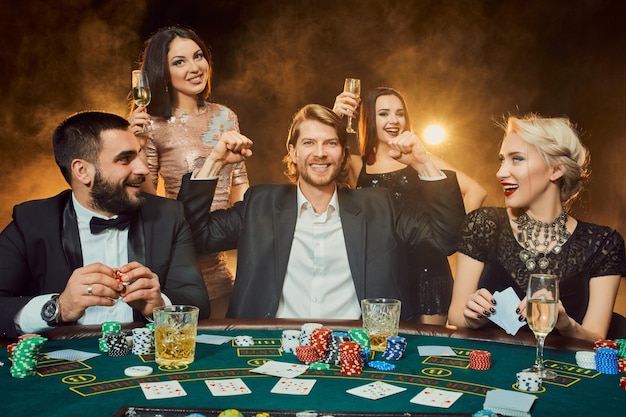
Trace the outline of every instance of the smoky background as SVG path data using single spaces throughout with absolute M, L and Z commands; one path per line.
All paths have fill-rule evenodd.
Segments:
M 485 205 L 503 205 L 503 193 L 495 176 L 502 130 L 497 126 L 508 115 L 523 115 L 532 111 L 547 116 L 568 116 L 577 124 L 592 157 L 592 178 L 572 210 L 576 218 L 607 225 L 626 233 L 626 203 L 623 170 L 626 98 L 626 31 L 623 20 L 626 4 L 619 0 L 461 0 L 315 1 L 311 0 L 237 1 L 88 0 L 24 1 L 0 0 L 0 149 L 0 228 L 10 223 L 12 207 L 25 200 L 48 197 L 67 187 L 54 162 L 50 138 L 54 127 L 72 113 L 85 110 L 102 110 L 128 116 L 131 69 L 135 68 L 145 39 L 160 26 L 179 24 L 193 27 L 212 50 L 213 71 L 211 100 L 225 105 L 237 112 L 242 133 L 254 140 L 254 156 L 247 161 L 251 184 L 287 182 L 282 166 L 287 132 L 293 114 L 304 104 L 319 103 L 331 107 L 347 76 L 362 79 L 362 95 L 376 86 L 392 86 L 405 94 L 415 133 L 420 134 L 426 126 L 435 122 L 447 128 L 446 142 L 428 149 L 479 181 L 490 193 Z

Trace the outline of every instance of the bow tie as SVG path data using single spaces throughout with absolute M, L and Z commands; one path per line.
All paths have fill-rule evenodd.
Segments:
M 126 214 L 120 214 L 117 218 L 111 219 L 104 219 L 96 217 L 92 217 L 90 224 L 90 229 L 92 234 L 97 234 L 109 228 L 115 228 L 119 230 L 123 230 L 129 227 L 131 219 L 131 216 Z

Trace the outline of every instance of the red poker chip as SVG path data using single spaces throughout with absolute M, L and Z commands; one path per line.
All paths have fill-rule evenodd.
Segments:
M 598 339 L 594 344 L 594 351 L 598 348 L 604 347 L 605 348 L 609 348 L 613 349 L 618 350 L 619 346 L 617 342 L 615 340 L 605 339 Z
M 491 365 L 491 356 L 490 352 L 482 350 L 474 350 L 476 351 L 471 351 L 469 356 L 470 360 L 470 368 L 477 370 L 486 370 L 490 369 Z
M 626 377 L 621 377 L 619 383 L 621 388 L 626 390 Z

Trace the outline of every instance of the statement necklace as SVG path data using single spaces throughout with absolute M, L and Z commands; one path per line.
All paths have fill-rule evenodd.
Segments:
M 538 266 L 540 270 L 546 270 L 549 266 L 550 262 L 547 256 L 550 252 L 558 255 L 562 250 L 562 246 L 572 234 L 567 231 L 566 225 L 568 217 L 565 208 L 562 213 L 550 223 L 544 223 L 531 218 L 527 213 L 524 213 L 515 220 L 518 226 L 517 240 L 525 247 L 520 251 L 519 256 L 528 271 L 534 271 Z

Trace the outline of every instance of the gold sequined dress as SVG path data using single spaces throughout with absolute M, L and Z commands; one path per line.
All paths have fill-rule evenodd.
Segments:
M 152 131 L 148 137 L 146 150 L 148 166 L 156 189 L 159 174 L 163 180 L 165 195 L 169 198 L 176 198 L 180 188 L 182 176 L 200 167 L 215 145 L 223 132 L 231 130 L 240 131 L 236 113 L 223 105 L 212 103 L 205 103 L 205 110 L 192 116 L 174 108 L 172 117 L 166 120 L 154 117 Z M 221 298 L 232 292 L 234 277 L 227 267 L 225 252 L 198 255 L 205 283 L 211 299 Z M 211 210 L 221 209 L 230 207 L 231 186 L 249 183 L 245 163 L 225 166 L 221 172 Z

